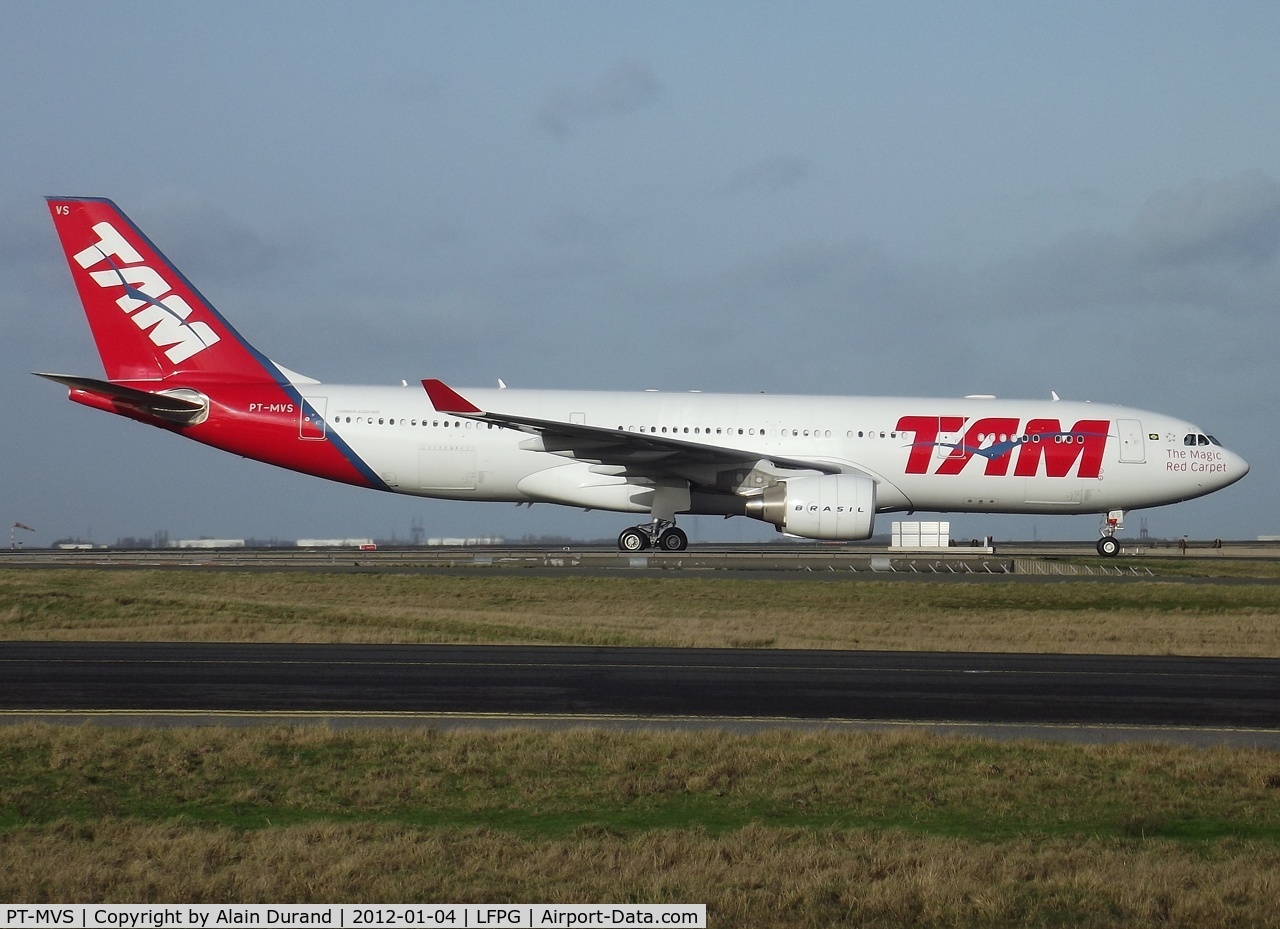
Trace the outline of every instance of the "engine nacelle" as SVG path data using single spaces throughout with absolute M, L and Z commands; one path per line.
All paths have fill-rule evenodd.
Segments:
M 769 487 L 763 494 L 749 499 L 746 505 L 747 515 L 770 523 L 790 534 L 807 538 L 850 541 L 867 539 L 872 536 L 876 502 L 876 483 L 869 476 L 853 474 L 838 474 L 789 479 Z

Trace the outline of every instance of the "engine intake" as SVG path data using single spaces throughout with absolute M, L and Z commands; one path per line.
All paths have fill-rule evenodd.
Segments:
M 875 511 L 876 485 L 874 480 L 864 475 L 839 474 L 795 478 L 780 482 L 766 489 L 763 494 L 747 499 L 746 515 L 774 524 L 780 531 L 807 538 L 850 541 L 867 539 L 872 536 Z

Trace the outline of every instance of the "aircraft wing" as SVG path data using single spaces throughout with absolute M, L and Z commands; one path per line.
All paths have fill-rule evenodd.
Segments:
M 762 462 L 769 462 L 777 469 L 835 474 L 850 470 L 828 461 L 798 459 L 759 450 L 730 448 L 650 433 L 639 433 L 603 427 L 482 410 L 439 380 L 429 379 L 422 382 L 437 411 L 528 433 L 536 437 L 536 444 L 526 445 L 532 450 L 549 452 L 581 460 L 684 475 L 691 470 L 701 468 L 751 468 Z

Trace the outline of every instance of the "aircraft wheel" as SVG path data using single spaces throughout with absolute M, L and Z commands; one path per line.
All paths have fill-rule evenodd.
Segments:
M 621 551 L 633 553 L 646 550 L 649 546 L 649 541 L 647 535 L 634 526 L 623 531 L 618 538 L 618 546 Z
M 663 532 L 659 539 L 659 546 L 663 551 L 674 552 L 683 551 L 687 549 L 688 545 L 688 539 L 686 534 L 678 528 L 672 527 Z
M 1120 546 L 1116 539 L 1110 536 L 1104 536 L 1097 541 L 1097 550 L 1099 554 L 1105 557 L 1113 557 L 1118 554 Z

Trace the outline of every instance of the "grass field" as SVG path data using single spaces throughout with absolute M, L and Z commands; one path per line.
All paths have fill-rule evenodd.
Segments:
M 160 640 L 554 644 L 1162 654 L 1280 657 L 1280 585 L 1259 583 L 1111 582 L 1026 582 L 956 583 L 883 581 L 737 580 L 698 576 L 663 578 L 554 578 L 511 575 L 356 574 L 167 570 L 10 570 L 0 570 L 0 639 Z
M 0 727 L 0 902 L 418 901 L 707 902 L 712 926 L 1280 926 L 1280 753 L 1146 745 L 1082 746 L 943 738 L 923 734 L 771 733 L 747 736 L 712 733 L 333 731 L 324 728 L 134 729 L 19 725 Z M 452 642 L 914 649 L 1280 656 L 1280 587 L 1258 583 L 994 583 L 743 581 L 700 577 L 618 578 L 103 570 L 0 570 L 0 639 Z
M 947 739 L 919 734 L 703 734 L 571 732 L 332 732 L 324 729 L 154 730 L 17 726 L 0 730 L 0 899 L 11 901 L 563 901 L 708 902 L 712 925 L 790 926 L 867 925 L 1274 925 L 1280 889 L 1280 756 L 1267 752 L 1151 746 L 1078 747 Z

